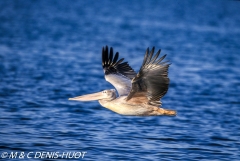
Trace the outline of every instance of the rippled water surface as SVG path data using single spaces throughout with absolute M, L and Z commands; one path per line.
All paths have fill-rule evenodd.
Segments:
M 0 153 L 21 152 L 87 152 L 82 160 L 227 160 L 240 160 L 240 9 L 240 1 L 234 1 L 127 1 L 72 1 L 62 0 L 38 1 L 9 0 L 0 2 Z M 97 101 L 84 103 L 80 102 L 68 101 L 68 98 L 105 89 L 114 88 L 104 80 L 101 64 L 101 48 L 106 45 L 113 46 L 115 51 L 119 51 L 121 56 L 125 58 L 135 70 L 139 70 L 146 48 L 154 46 L 162 49 L 162 54 L 167 54 L 167 58 L 172 63 L 168 73 L 171 80 L 169 91 L 163 99 L 163 107 L 177 110 L 179 114 L 175 117 L 144 117 L 122 116 L 101 107 Z

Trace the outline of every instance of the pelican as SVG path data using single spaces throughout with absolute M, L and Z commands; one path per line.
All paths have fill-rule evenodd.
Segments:
M 167 61 L 163 61 L 166 55 L 159 57 L 161 50 L 160 48 L 154 55 L 155 46 L 150 52 L 148 47 L 143 60 L 142 65 L 138 73 L 133 70 L 127 62 L 123 62 L 124 58 L 119 59 L 119 53 L 117 52 L 114 54 L 112 46 L 109 52 L 108 46 L 102 48 L 102 65 L 105 76 L 106 81 L 110 82 L 115 88 L 101 91 L 96 93 L 84 95 L 72 98 L 69 98 L 69 100 L 82 101 L 89 101 L 98 100 L 102 106 L 119 114 L 124 115 L 147 116 L 165 115 L 170 116 L 175 116 L 177 111 L 161 108 L 162 102 L 159 100 L 167 93 L 170 81 L 168 77 L 168 69 L 171 64 Z

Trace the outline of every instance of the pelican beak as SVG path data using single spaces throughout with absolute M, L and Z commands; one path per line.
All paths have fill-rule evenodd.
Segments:
M 98 100 L 106 98 L 106 94 L 105 96 L 102 92 L 96 92 L 98 93 L 89 94 L 76 97 L 72 98 L 69 98 L 69 100 L 84 101 L 91 101 Z

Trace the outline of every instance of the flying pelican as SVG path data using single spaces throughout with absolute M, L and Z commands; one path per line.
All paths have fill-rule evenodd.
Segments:
M 148 47 L 143 60 L 142 66 L 137 74 L 129 65 L 128 62 L 123 62 L 124 58 L 118 59 L 119 55 L 118 51 L 114 56 L 113 48 L 111 47 L 109 53 L 108 46 L 102 48 L 102 65 L 105 76 L 106 81 L 110 82 L 116 89 L 112 89 L 106 90 L 96 93 L 84 95 L 72 98 L 69 98 L 69 100 L 83 101 L 89 101 L 98 100 L 102 106 L 119 114 L 125 115 L 148 116 L 157 115 L 161 115 L 176 116 L 176 110 L 170 110 L 161 108 L 161 103 L 160 99 L 165 95 L 168 89 L 169 84 L 168 71 L 169 65 L 168 61 L 163 62 L 163 59 L 167 56 L 165 55 L 159 58 L 158 57 L 161 51 L 160 49 L 154 56 L 154 46 L 150 52 Z

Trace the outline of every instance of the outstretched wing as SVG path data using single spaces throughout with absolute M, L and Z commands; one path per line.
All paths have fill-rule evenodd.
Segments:
M 108 50 L 108 46 L 102 48 L 102 66 L 104 71 L 105 77 L 105 79 L 109 82 L 117 89 L 119 96 L 128 95 L 130 91 L 131 87 L 131 80 L 135 77 L 136 73 L 134 71 L 129 65 L 127 62 L 123 62 L 124 58 L 118 60 L 119 54 L 117 51 L 115 55 L 113 54 L 113 50 L 112 46 L 110 49 L 110 53 Z
M 138 97 L 142 100 L 147 100 L 143 98 L 147 98 L 149 104 L 156 106 L 160 106 L 161 104 L 160 100 L 166 93 L 168 89 L 169 83 L 170 81 L 168 77 L 168 69 L 170 64 L 166 61 L 167 62 L 162 62 L 162 60 L 167 56 L 165 55 L 159 58 L 158 57 L 160 54 L 160 50 L 154 55 L 154 48 L 155 50 L 154 46 L 151 51 L 150 53 L 148 47 L 141 67 L 140 70 L 137 75 L 133 78 L 132 83 L 132 87 L 130 92 L 127 98 L 127 100 L 131 101 L 131 99 L 136 100 Z

